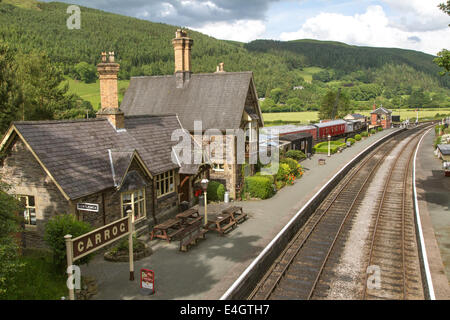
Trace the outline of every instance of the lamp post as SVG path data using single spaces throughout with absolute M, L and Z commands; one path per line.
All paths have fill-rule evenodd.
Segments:
M 205 215 L 205 219 L 204 223 L 206 227 L 207 224 L 207 189 L 209 182 L 209 180 L 207 179 L 203 179 L 201 180 L 201 184 L 204 194 L 204 201 Z
M 331 155 L 331 144 L 330 146 L 331 137 L 332 136 L 328 135 L 328 157 L 332 156 Z

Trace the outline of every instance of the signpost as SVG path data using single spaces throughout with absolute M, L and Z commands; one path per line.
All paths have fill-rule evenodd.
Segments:
M 73 239 L 71 235 L 67 235 L 65 236 L 68 267 L 72 266 L 73 262 L 107 245 L 128 235 L 129 237 L 129 252 L 130 274 L 130 281 L 134 280 L 133 244 L 132 234 L 133 232 L 133 224 L 131 212 L 128 212 L 128 216 L 118 220 L 112 223 L 97 229 Z M 69 296 L 70 300 L 75 300 L 73 288 L 69 290 Z M 67 274 L 70 280 L 71 274 Z
M 151 294 L 154 294 L 155 292 L 155 276 L 153 271 L 148 269 L 141 269 L 140 272 L 141 276 L 140 277 L 140 285 L 141 289 L 147 290 L 151 290 Z
M 99 204 L 85 203 L 77 203 L 77 210 L 89 211 L 94 212 L 99 212 Z

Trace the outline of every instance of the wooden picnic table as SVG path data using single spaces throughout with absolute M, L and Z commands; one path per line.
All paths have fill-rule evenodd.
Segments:
M 208 214 L 208 219 L 207 223 L 205 227 L 209 230 L 213 230 L 217 231 L 222 235 L 232 229 L 237 225 L 236 220 L 234 220 L 231 214 L 221 213 L 219 214 Z
M 176 218 L 182 220 L 183 225 L 184 224 L 187 224 L 189 221 L 189 219 L 193 219 L 195 220 L 199 218 L 200 216 L 198 210 L 198 209 L 191 208 L 189 209 L 176 215 Z
M 151 233 L 151 239 L 149 240 L 153 240 L 154 237 L 166 240 L 169 242 L 177 235 L 183 231 L 182 222 L 182 220 L 176 219 L 170 219 L 166 221 L 153 227 L 153 229 Z M 172 230 L 175 230 L 171 232 L 168 231 L 172 229 Z
M 221 211 L 224 214 L 229 214 L 231 215 L 233 220 L 237 222 L 235 223 L 240 223 L 247 219 L 247 214 L 243 212 L 243 211 L 242 207 L 238 206 L 231 206 Z

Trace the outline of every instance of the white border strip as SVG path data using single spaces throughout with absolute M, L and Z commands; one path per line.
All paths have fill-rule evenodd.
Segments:
M 395 134 L 399 130 L 397 130 L 374 142 L 369 146 L 353 158 L 340 170 L 312 197 L 310 199 L 295 215 L 275 237 L 253 261 L 232 285 L 222 296 L 219 300 L 226 300 L 230 295 L 239 285 L 246 277 L 250 273 L 254 267 L 283 235 L 285 232 L 297 219 L 310 204 L 311 202 L 315 200 L 330 183 L 357 158 L 376 144 L 382 139 L 389 137 Z
M 419 233 L 419 237 L 422 250 L 421 249 L 422 254 L 422 258 L 424 266 L 426 276 L 427 286 L 429 290 L 429 295 L 431 300 L 436 300 L 433 285 L 429 266 L 428 261 L 424 239 L 422 231 L 421 219 L 420 218 L 418 202 L 417 198 L 416 183 L 416 174 L 415 176 L 416 168 L 416 160 L 419 148 L 423 139 L 427 135 L 429 131 L 434 128 L 430 128 L 422 137 L 419 142 L 416 149 L 414 157 L 413 168 L 413 185 L 414 203 L 417 225 Z

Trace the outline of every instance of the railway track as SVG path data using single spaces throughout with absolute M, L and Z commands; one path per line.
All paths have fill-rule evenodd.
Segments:
M 333 278 L 331 267 L 339 262 L 339 252 L 344 244 L 353 220 L 364 197 L 364 193 L 377 170 L 399 142 L 408 137 L 413 136 L 404 149 L 412 148 L 412 141 L 419 135 L 422 129 L 416 128 L 401 134 L 389 140 L 373 151 L 347 175 L 322 203 L 288 245 L 255 288 L 247 299 L 310 299 L 325 298 Z M 414 245 L 401 244 L 398 237 L 384 238 L 391 231 L 384 228 L 398 228 L 389 224 L 389 210 L 398 209 L 399 205 L 396 201 L 399 197 L 403 204 L 399 219 L 405 221 L 404 227 L 400 229 L 404 240 L 415 241 L 414 220 L 408 223 L 406 217 L 414 219 L 412 215 L 406 212 L 411 205 L 411 200 L 406 196 L 398 197 L 410 184 L 407 173 L 401 173 L 401 167 L 408 172 L 411 160 L 403 158 L 409 156 L 409 152 L 400 152 L 391 171 L 378 207 L 377 222 L 372 229 L 372 233 L 367 266 L 379 266 L 383 272 L 387 270 L 386 274 L 391 281 L 386 282 L 390 288 L 374 289 L 365 273 L 361 278 L 365 280 L 363 298 L 385 298 L 398 297 L 399 281 L 403 282 L 406 294 L 402 297 L 419 297 L 421 283 L 415 274 L 420 275 L 420 268 L 408 268 L 408 264 L 417 258 L 411 253 L 418 250 Z M 389 265 L 389 257 L 402 258 L 401 266 L 407 268 L 402 278 L 396 271 L 398 260 Z M 399 246 L 404 254 L 398 254 L 397 249 L 389 256 L 388 251 Z M 395 295 L 388 295 L 389 290 L 395 290 Z M 397 182 L 402 179 L 400 190 Z M 377 296 L 374 290 L 380 291 Z M 405 169 L 405 160 L 408 164 Z

